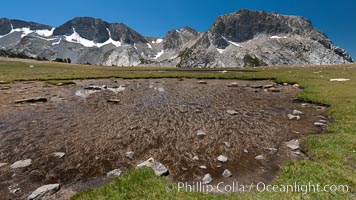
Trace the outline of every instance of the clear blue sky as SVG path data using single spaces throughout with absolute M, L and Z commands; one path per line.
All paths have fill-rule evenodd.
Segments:
M 343 47 L 356 59 L 356 0 L 337 0 L 339 1 L 323 0 L 179 0 L 175 1 L 163 0 L 60 0 L 56 1 L 42 0 L 11 0 L 11 1 L 1 1 L 1 8 L 0 17 L 12 18 L 32 21 L 57 26 L 77 16 L 88 16 L 102 19 L 111 22 L 122 22 L 144 35 L 148 36 L 163 37 L 168 30 L 179 28 L 187 25 L 200 31 L 206 31 L 213 23 L 216 17 L 223 14 L 234 12 L 242 8 L 246 8 L 254 10 L 276 11 L 283 14 L 296 15 L 300 15 L 310 19 L 316 27 L 328 35 L 335 44 Z

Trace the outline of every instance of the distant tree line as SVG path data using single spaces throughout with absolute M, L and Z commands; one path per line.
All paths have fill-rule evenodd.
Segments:
M 71 63 L 71 59 L 69 58 L 57 58 L 53 61 L 57 62 L 70 63 Z

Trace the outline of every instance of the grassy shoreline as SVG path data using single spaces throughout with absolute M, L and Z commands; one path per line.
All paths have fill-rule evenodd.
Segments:
M 171 191 L 166 191 L 166 184 L 175 185 L 171 181 L 156 177 L 148 170 L 134 170 L 129 172 L 120 179 L 116 179 L 107 186 L 94 190 L 90 190 L 77 195 L 72 199 L 234 199 L 238 198 L 245 199 L 356 199 L 356 86 L 356 65 L 324 66 L 315 66 L 305 67 L 301 66 L 285 67 L 254 68 L 244 72 L 239 69 L 221 69 L 235 71 L 227 73 L 215 72 L 190 72 L 186 69 L 179 73 L 181 69 L 171 68 L 122 68 L 58 64 L 60 63 L 48 63 L 34 64 L 35 68 L 30 68 L 28 63 L 18 62 L 0 62 L 0 81 L 10 82 L 17 81 L 31 81 L 36 80 L 47 81 L 52 84 L 65 83 L 77 79 L 100 78 L 190 78 L 207 79 L 211 78 L 228 79 L 243 79 L 252 80 L 269 79 L 279 82 L 297 83 L 304 87 L 304 91 L 296 96 L 300 100 L 331 105 L 330 114 L 336 121 L 328 127 L 330 134 L 323 134 L 313 135 L 303 138 L 302 143 L 310 160 L 288 162 L 283 168 L 275 180 L 270 184 L 292 184 L 296 182 L 301 184 L 316 183 L 324 184 L 349 185 L 350 193 L 337 193 L 325 192 L 304 194 L 298 193 L 287 193 L 255 192 L 224 195 L 179 192 L 175 188 Z M 330 82 L 330 78 L 348 78 L 352 80 L 345 82 Z M 164 70 L 168 72 L 158 72 Z

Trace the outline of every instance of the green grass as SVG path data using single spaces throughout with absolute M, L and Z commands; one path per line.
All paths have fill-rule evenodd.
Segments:
M 248 79 L 254 80 L 263 79 L 271 79 L 278 82 L 298 83 L 306 89 L 296 97 L 305 101 L 331 105 L 330 114 L 336 121 L 329 127 L 330 134 L 313 135 L 303 138 L 303 143 L 306 147 L 310 160 L 288 162 L 283 168 L 279 175 L 271 184 L 293 184 L 297 182 L 301 184 L 318 183 L 322 185 L 332 184 L 349 185 L 351 192 L 347 193 L 329 193 L 325 192 L 304 194 L 296 193 L 287 193 L 254 192 L 225 195 L 179 192 L 176 187 L 171 191 L 166 191 L 166 184 L 175 185 L 172 181 L 157 177 L 149 170 L 132 170 L 121 178 L 115 180 L 107 186 L 93 190 L 89 190 L 77 195 L 72 199 L 186 199 L 308 199 L 356 199 L 356 96 L 356 65 L 327 66 L 254 68 L 238 73 L 195 72 L 179 71 L 186 69 L 166 68 L 125 68 L 75 65 L 67 65 L 55 63 L 41 64 L 35 64 L 35 68 L 29 68 L 29 64 L 16 62 L 0 62 L 0 81 L 43 80 L 54 84 L 61 83 L 68 83 L 75 79 L 102 78 L 197 78 Z M 330 82 L 329 78 L 351 78 L 349 82 Z M 157 70 L 166 70 L 169 72 L 161 73 Z

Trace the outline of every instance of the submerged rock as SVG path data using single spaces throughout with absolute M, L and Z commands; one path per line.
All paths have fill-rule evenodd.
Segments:
M 322 127 L 326 127 L 327 125 L 327 124 L 319 122 L 315 122 L 314 125 L 315 126 Z
M 266 151 L 270 154 L 276 154 L 278 151 L 278 149 L 274 148 L 264 148 L 265 152 Z
M 299 120 L 302 118 L 298 115 L 288 114 L 287 116 L 289 120 Z
M 16 104 L 25 103 L 32 103 L 43 102 L 47 102 L 47 98 L 43 97 L 35 97 L 37 98 L 32 98 L 17 100 L 15 102 Z
M 145 167 L 147 167 L 152 168 L 157 176 L 165 176 L 169 175 L 169 171 L 162 163 L 154 161 L 154 159 L 153 158 L 149 158 L 149 159 L 137 165 L 138 168 Z
M 227 110 L 226 112 L 231 115 L 237 115 L 239 113 L 237 111 L 233 110 Z
M 222 155 L 220 155 L 217 159 L 218 161 L 223 162 L 224 162 L 224 163 L 228 161 L 228 158 L 226 156 Z
M 212 182 L 213 180 L 212 176 L 210 175 L 212 174 L 206 174 L 203 178 L 202 180 L 203 184 L 208 184 Z
M 125 157 L 130 158 L 128 159 L 132 160 L 134 156 L 134 152 L 132 151 L 127 152 L 125 153 Z
M 264 160 L 266 158 L 262 155 L 259 155 L 254 158 L 257 160 Z
M 304 113 L 303 112 L 298 110 L 294 110 L 293 113 L 293 115 L 303 115 Z
M 50 185 L 45 185 L 38 188 L 33 192 L 32 193 L 28 198 L 28 200 L 38 200 L 42 199 L 42 197 L 49 195 L 51 195 L 55 193 L 60 189 L 60 185 L 58 184 L 48 184 Z
M 200 130 L 197 132 L 197 136 L 206 136 L 206 133 L 204 131 Z
M 65 153 L 63 152 L 56 152 L 52 154 L 53 156 L 59 158 L 60 159 L 64 157 L 65 155 Z
M 227 169 L 226 168 L 222 174 L 223 177 L 231 177 L 232 175 L 232 173 Z
M 24 168 L 30 166 L 32 164 L 32 160 L 30 159 L 25 159 L 27 160 L 23 160 L 17 161 L 10 166 L 10 167 L 14 169 L 19 168 Z
M 300 148 L 300 141 L 298 139 L 294 139 L 286 143 L 286 146 L 291 149 L 294 150 L 296 150 Z
M 119 169 L 115 169 L 107 173 L 107 176 L 110 177 L 119 177 L 122 173 L 123 172 Z

